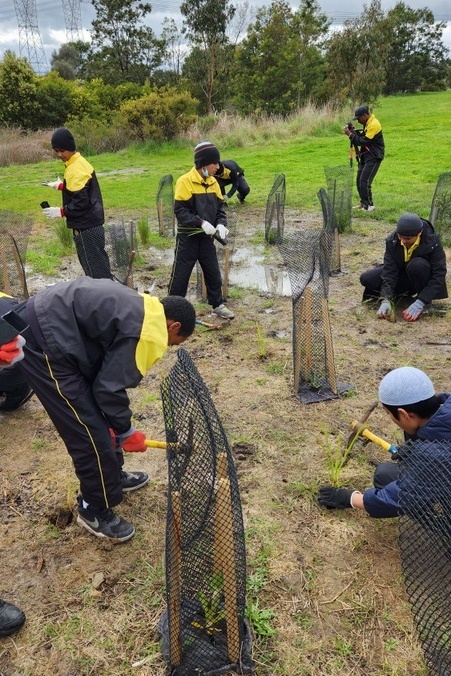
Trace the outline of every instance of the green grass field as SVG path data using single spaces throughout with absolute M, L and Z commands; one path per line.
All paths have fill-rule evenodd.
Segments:
M 451 144 L 451 91 L 382 98 L 374 110 L 382 125 L 386 142 L 386 157 L 373 184 L 373 192 L 377 211 L 368 218 L 392 222 L 404 211 L 413 211 L 428 218 L 433 191 L 439 174 L 450 171 L 449 148 Z M 219 145 L 223 157 L 236 159 L 245 169 L 251 192 L 248 202 L 254 206 L 264 206 L 275 173 L 285 172 L 287 181 L 287 206 L 311 210 L 320 209 L 316 195 L 319 189 L 325 186 L 324 167 L 349 164 L 349 142 L 340 129 L 352 116 L 352 108 L 343 112 L 343 119 L 335 113 L 329 121 L 322 119 L 310 125 L 308 133 L 289 121 L 250 135 L 244 125 L 241 134 L 239 126 L 216 134 L 213 130 L 206 136 Z M 156 146 L 149 144 L 89 158 L 99 174 L 106 210 L 143 211 L 154 208 L 156 190 L 161 176 L 170 172 L 176 178 L 191 167 L 193 143 L 187 141 Z M 3 209 L 40 217 L 39 203 L 46 198 L 53 205 L 59 205 L 59 196 L 40 184 L 63 174 L 63 164 L 58 160 L 49 162 L 0 168 L 0 198 Z

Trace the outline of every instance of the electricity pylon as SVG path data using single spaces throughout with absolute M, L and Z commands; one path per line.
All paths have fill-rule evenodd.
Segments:
M 48 64 L 38 26 L 37 15 L 36 0 L 13 0 L 18 23 L 19 37 L 19 52 L 20 56 L 26 56 L 36 73 L 42 74 L 48 71 Z

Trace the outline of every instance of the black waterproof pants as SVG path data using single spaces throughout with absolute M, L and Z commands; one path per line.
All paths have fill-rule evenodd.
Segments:
M 90 384 L 75 366 L 66 360 L 55 361 L 42 351 L 34 337 L 31 329 L 27 329 L 23 334 L 27 341 L 24 347 L 24 359 L 18 364 L 52 421 L 65 444 L 74 464 L 75 471 L 80 483 L 81 494 L 87 503 L 97 509 L 112 508 L 122 501 L 121 469 L 123 464 L 123 450 L 114 448 L 108 425 L 92 394 Z M 26 317 L 24 304 L 20 310 L 21 316 Z
M 363 207 L 373 206 L 373 202 L 371 184 L 380 166 L 382 160 L 363 156 L 360 159 L 357 172 L 356 183 L 357 188 L 360 198 L 360 202 Z
M 425 258 L 416 257 L 407 262 L 400 272 L 397 285 L 393 296 L 398 297 L 406 294 L 413 295 L 420 293 L 426 286 L 430 278 L 431 270 L 430 264 Z M 379 298 L 383 280 L 382 276 L 383 266 L 381 265 L 370 269 L 360 275 L 360 282 L 365 288 L 363 299 L 375 298 Z
M 222 283 L 215 245 L 212 237 L 203 233 L 191 235 L 177 235 L 174 259 L 168 290 L 169 295 L 177 295 L 185 297 L 190 277 L 195 264 L 198 261 L 202 269 L 206 286 L 208 302 L 214 309 L 224 302 L 222 294 Z

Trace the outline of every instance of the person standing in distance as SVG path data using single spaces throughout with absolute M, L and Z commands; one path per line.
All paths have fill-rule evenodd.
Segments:
M 212 306 L 214 314 L 224 319 L 234 319 L 234 313 L 226 307 L 222 293 L 222 281 L 213 237 L 216 233 L 223 241 L 228 234 L 226 213 L 220 187 L 214 176 L 219 167 L 220 157 L 218 148 L 207 140 L 196 145 L 194 152 L 194 167 L 187 173 L 181 176 L 176 182 L 174 198 L 174 212 L 177 219 L 177 234 L 173 265 L 169 285 L 169 295 L 185 296 L 188 288 L 189 279 L 195 264 L 198 260 L 202 269 L 206 286 L 208 303 Z
M 56 181 L 47 181 L 42 184 L 62 192 L 63 208 L 50 206 L 43 208 L 43 212 L 47 218 L 53 219 L 62 217 L 66 219 L 67 227 L 73 230 L 73 237 L 79 261 L 85 274 L 93 278 L 105 278 L 112 279 L 110 263 L 105 247 L 104 210 L 102 197 L 98 181 L 94 170 L 90 163 L 77 152 L 74 136 L 67 128 L 61 127 L 54 131 L 51 138 L 52 147 L 58 158 L 64 162 L 65 166 L 63 181 L 58 177 Z
M 363 105 L 358 107 L 355 111 L 353 120 L 356 120 L 363 125 L 363 130 L 357 130 L 349 125 L 344 126 L 342 131 L 348 136 L 352 145 L 359 146 L 358 157 L 358 168 L 356 182 L 357 189 L 360 197 L 360 204 L 353 208 L 370 212 L 375 210 L 373 202 L 372 191 L 372 182 L 378 171 L 385 154 L 385 144 L 381 124 L 369 110 L 368 106 Z

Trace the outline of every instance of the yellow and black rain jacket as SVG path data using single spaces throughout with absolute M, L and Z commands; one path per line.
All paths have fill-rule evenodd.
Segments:
M 93 166 L 76 151 L 65 164 L 65 168 L 62 192 L 64 214 L 67 220 L 67 227 L 74 229 L 81 230 L 104 225 L 104 208 L 99 184 Z
M 218 183 L 214 177 L 210 176 L 206 178 L 201 176 L 194 166 L 190 171 L 179 178 L 176 183 L 174 197 L 174 212 L 177 219 L 177 234 L 195 234 L 200 228 L 204 219 L 216 227 L 219 223 L 227 226 L 227 218 L 221 191 Z

